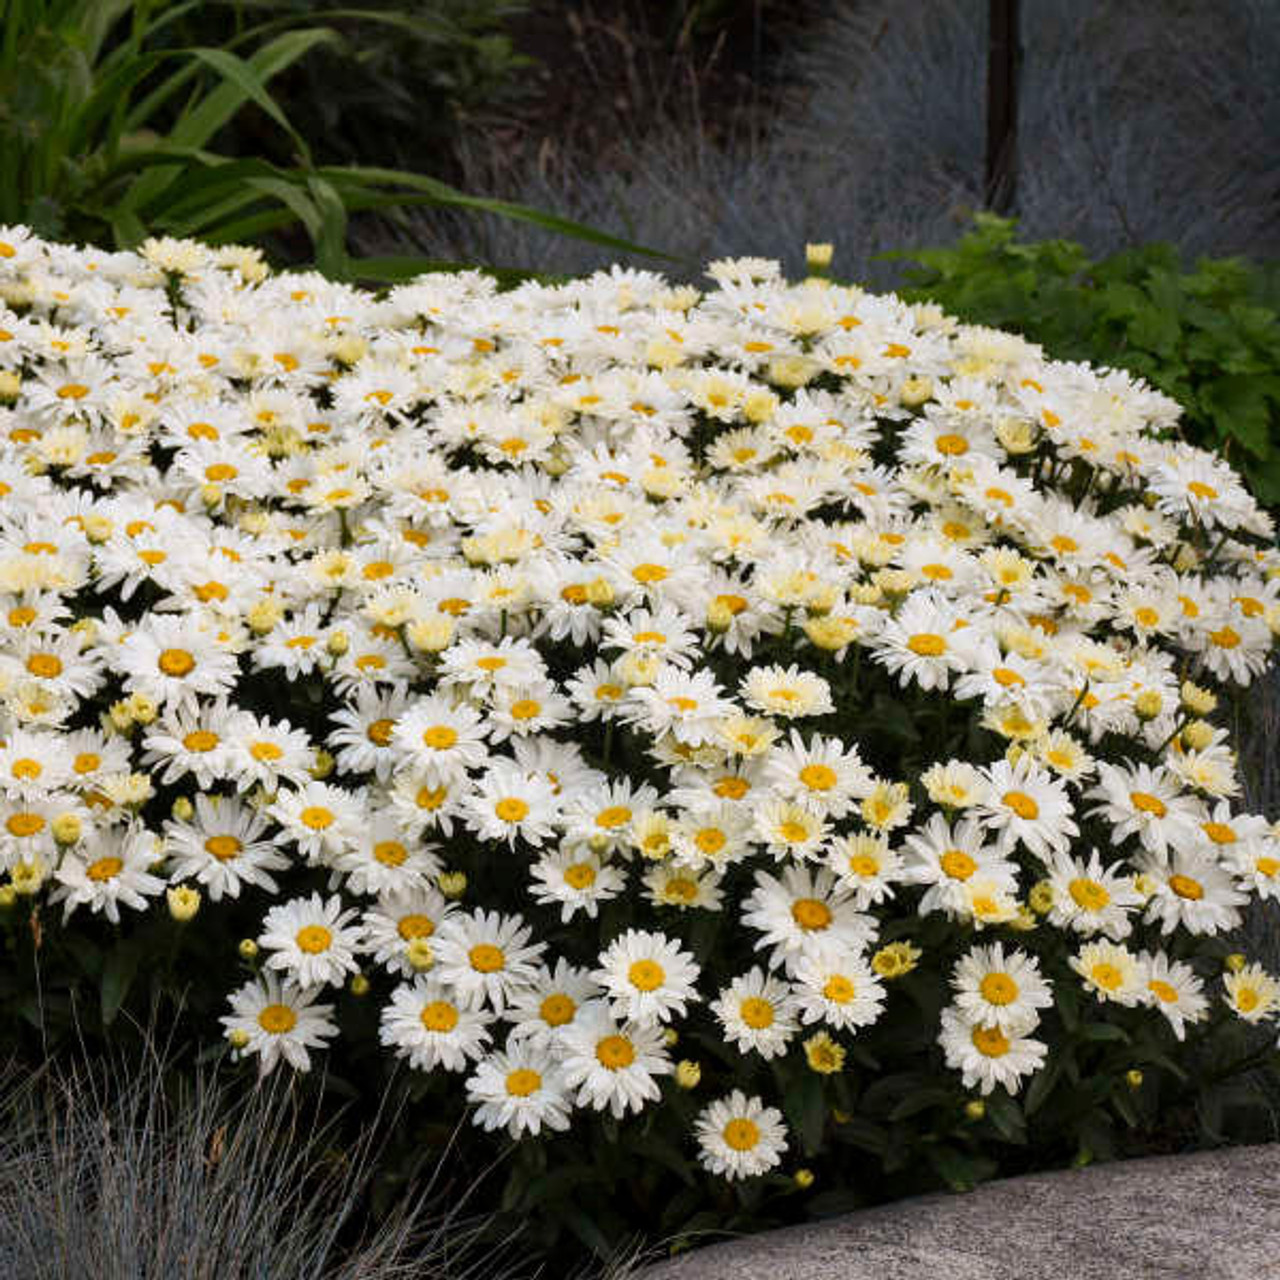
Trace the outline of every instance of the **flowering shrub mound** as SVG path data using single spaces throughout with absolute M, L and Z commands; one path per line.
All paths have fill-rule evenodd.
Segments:
M 817 277 L 794 285 L 758 259 L 712 263 L 707 293 L 632 271 L 501 292 L 481 273 L 425 277 L 378 297 L 307 274 L 271 275 L 251 251 L 163 241 L 119 255 L 71 249 L 0 227 L 0 696 L 0 898 L 15 963 L 5 1016 L 28 1016 L 41 953 L 98 985 L 107 1022 L 138 979 L 191 982 L 236 1057 L 308 1071 L 321 1051 L 368 1087 L 404 1063 L 425 1135 L 460 1114 L 519 1140 L 504 1204 L 517 1213 L 545 1204 L 593 1244 L 631 1220 L 668 1233 L 719 1224 L 812 1189 L 812 1211 L 934 1179 L 962 1186 L 1019 1161 L 1109 1155 L 1120 1133 L 1221 1132 L 1240 1096 L 1215 1093 L 1280 1005 L 1280 984 L 1227 943 L 1248 902 L 1280 891 L 1280 838 L 1263 815 L 1238 812 L 1236 761 L 1215 707 L 1264 671 L 1280 616 L 1272 526 L 1226 464 L 1177 440 L 1178 405 L 1124 373 L 1053 362 L 1023 339 Z

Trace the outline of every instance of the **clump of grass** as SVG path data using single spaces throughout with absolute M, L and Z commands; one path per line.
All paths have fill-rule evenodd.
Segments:
M 180 1075 L 157 1052 L 140 1071 L 115 1058 L 58 1065 L 25 1077 L 11 1066 L 0 1092 L 7 1097 L 0 1136 L 0 1276 L 36 1280 L 224 1280 L 230 1277 L 272 1280 L 488 1280 L 516 1273 L 506 1243 L 481 1243 L 484 1220 L 466 1216 L 466 1193 L 448 1206 L 441 1165 L 418 1178 L 390 1212 L 371 1225 L 368 1212 L 380 1141 L 378 1125 L 367 1127 L 353 1143 L 342 1144 L 331 1107 L 322 1121 L 320 1102 L 304 1101 L 285 1078 L 271 1078 L 254 1089 L 220 1079 L 211 1068 Z
M 666 104 L 662 123 L 619 118 L 610 155 L 625 157 L 623 166 L 559 150 L 555 167 L 516 163 L 483 144 L 462 154 L 469 189 L 491 191 L 569 215 L 676 256 L 670 274 L 694 276 L 708 258 L 749 254 L 779 258 L 792 275 L 802 269 L 805 240 L 835 241 L 839 274 L 880 287 L 894 282 L 896 269 L 874 259 L 884 250 L 951 241 L 982 201 L 987 6 L 980 0 L 942 0 L 918 6 L 863 0 L 835 8 L 792 53 L 781 77 L 791 89 L 767 130 L 744 104 L 741 126 L 708 127 L 694 74 L 675 78 L 685 91 L 650 94 Z M 1220 11 L 1173 0 L 1138 7 L 1109 0 L 1045 0 L 1024 9 L 1017 212 L 1024 237 L 1078 239 L 1095 257 L 1153 240 L 1169 240 L 1185 255 L 1280 252 L 1280 150 L 1280 33 L 1266 0 L 1243 0 Z M 571 273 L 597 269 L 615 256 L 514 222 L 461 220 L 444 210 L 410 214 L 406 232 L 420 252 Z

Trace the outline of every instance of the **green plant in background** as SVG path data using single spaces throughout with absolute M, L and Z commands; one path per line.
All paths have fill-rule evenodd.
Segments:
M 316 266 L 335 278 L 393 279 L 434 266 L 419 259 L 380 258 L 351 262 L 345 249 L 349 213 L 429 203 L 494 213 L 621 248 L 632 247 L 580 224 L 508 202 L 472 197 L 433 177 L 392 168 L 315 164 L 310 146 L 271 93 L 272 82 L 319 48 L 342 49 L 344 40 L 333 26 L 300 25 L 292 15 L 242 29 L 221 47 L 183 44 L 173 38 L 198 5 L 124 0 L 6 0 L 0 49 L 0 220 L 62 239 L 133 247 L 149 235 L 198 236 L 213 244 L 256 241 L 292 228 L 305 231 Z M 260 155 L 241 157 L 211 149 L 221 131 L 251 108 L 269 123 L 289 153 L 288 163 L 273 163 Z M 334 16 L 382 23 L 402 34 L 415 28 L 403 14 L 341 9 Z
M 1184 270 L 1172 245 L 1155 243 L 1093 261 L 1080 244 L 1059 239 L 1030 243 L 1017 242 L 1015 221 L 980 212 L 973 228 L 952 247 L 900 251 L 886 256 L 921 264 L 907 271 L 907 298 L 933 300 L 965 320 L 1019 331 L 1062 359 L 1087 360 L 1132 371 L 1182 403 L 1184 436 L 1192 443 L 1217 451 L 1243 473 L 1261 501 L 1274 509 L 1280 502 L 1280 302 L 1275 273 L 1236 258 L 1199 260 L 1193 271 Z

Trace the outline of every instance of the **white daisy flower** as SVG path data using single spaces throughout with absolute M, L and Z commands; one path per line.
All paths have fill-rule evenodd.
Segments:
M 591 919 L 596 919 L 600 903 L 617 896 L 626 886 L 625 874 L 616 867 L 609 865 L 588 849 L 566 847 L 543 854 L 531 867 L 533 882 L 531 889 L 534 899 L 542 905 L 560 904 L 561 923 L 567 923 L 581 910 Z
M 597 1001 L 602 992 L 585 969 L 576 968 L 560 957 L 552 969 L 540 968 L 530 986 L 516 993 L 503 1013 L 511 1024 L 508 1042 L 529 1040 L 534 1048 L 558 1053 L 561 1034 L 590 1002 Z
M 1203 982 L 1188 964 L 1172 959 L 1163 952 L 1145 953 L 1140 957 L 1145 965 L 1146 990 L 1145 1002 L 1162 1013 L 1169 1022 L 1178 1041 L 1185 1039 L 1185 1024 L 1201 1022 L 1208 1011 L 1209 1002 L 1203 991 Z
M 791 986 L 756 967 L 736 979 L 709 1005 L 723 1031 L 726 1041 L 744 1052 L 754 1050 L 767 1060 L 783 1055 L 798 1029 L 796 1001 Z
M 1024 1024 L 1029 1016 L 1038 1021 L 1038 1010 L 1053 1006 L 1053 995 L 1048 983 L 1041 975 L 1036 959 L 1023 951 L 1014 949 L 1007 956 L 1001 942 L 985 947 L 975 947 L 962 956 L 953 968 L 950 983 L 955 992 L 955 1006 L 974 1024 L 994 1026 L 1007 1033 L 1015 1026 Z
M 767 714 L 786 719 L 826 715 L 834 711 L 829 684 L 824 678 L 794 665 L 786 668 L 779 666 L 751 667 L 739 688 L 740 695 L 749 706 Z
M 1092 992 L 1099 1001 L 1108 1001 L 1131 1007 L 1145 999 L 1144 969 L 1139 957 L 1120 944 L 1108 942 L 1095 942 L 1083 945 L 1076 955 L 1068 958 L 1068 963 L 1080 976 L 1086 989 Z
M 1091 850 L 1088 860 L 1058 855 L 1050 862 L 1048 883 L 1052 892 L 1052 904 L 1048 916 L 1049 922 L 1057 928 L 1068 929 L 1087 937 L 1099 933 L 1116 942 L 1128 936 L 1132 929 L 1131 915 L 1144 904 L 1145 898 L 1135 888 L 1132 872 L 1121 864 L 1104 867 L 1097 851 Z
M 997 833 L 997 846 L 1002 855 L 1020 843 L 1044 861 L 1052 852 L 1065 852 L 1080 830 L 1071 817 L 1071 801 L 1064 783 L 1039 767 L 1029 756 L 1022 756 L 1014 766 L 1006 760 L 998 760 L 984 770 L 989 793 L 974 806 L 974 813 L 988 830 Z
M 164 830 L 167 867 L 171 884 L 194 878 L 206 890 L 211 901 L 239 897 L 242 885 L 249 884 L 274 895 L 279 887 L 270 872 L 286 870 L 291 861 L 270 841 L 261 838 L 269 825 L 263 816 L 235 797 L 197 795 L 194 801 L 194 816 L 188 821 L 169 820 Z
M 331 888 L 336 888 L 341 881 L 351 893 L 374 895 L 409 892 L 429 888 L 444 868 L 436 845 L 425 844 L 406 836 L 395 812 L 390 809 L 374 809 L 368 813 L 366 821 L 353 846 L 332 860 Z
M 434 784 L 458 780 L 469 769 L 483 767 L 490 756 L 485 740 L 485 718 L 474 708 L 438 694 L 414 701 L 396 717 L 390 740 L 414 775 Z
M 332 1019 L 333 1005 L 315 1003 L 319 991 L 303 991 L 269 971 L 248 982 L 230 996 L 232 1013 L 220 1019 L 234 1047 L 234 1057 L 252 1053 L 258 1055 L 260 1075 L 266 1076 L 282 1058 L 297 1071 L 310 1070 L 309 1049 L 322 1047 L 339 1031 Z
M 478 1104 L 472 1120 L 486 1131 L 504 1127 L 512 1138 L 538 1134 L 544 1129 L 562 1131 L 569 1129 L 572 1105 L 563 1088 L 560 1069 L 555 1060 L 526 1041 L 508 1044 L 507 1050 L 481 1059 L 466 1085 L 468 1100 Z
M 409 958 L 409 944 L 419 940 L 429 942 L 448 915 L 458 909 L 456 903 L 448 902 L 435 888 L 420 888 L 381 894 L 375 907 L 365 910 L 361 918 L 362 934 L 362 950 L 391 973 L 407 978 L 414 976 L 415 970 Z
M 755 890 L 744 900 L 742 921 L 760 934 L 755 948 L 772 947 L 770 965 L 792 970 L 804 952 L 819 944 L 829 944 L 855 952 L 862 950 L 874 939 L 879 928 L 874 918 L 857 911 L 849 891 L 839 886 L 829 871 L 798 866 L 784 867 L 781 880 L 761 870 L 755 873 Z
M 279 791 L 267 812 L 281 827 L 286 837 L 295 842 L 300 854 L 313 864 L 328 864 L 352 848 L 358 840 L 363 816 L 360 796 L 322 782 L 309 781 L 296 791 Z
M 971 1022 L 959 1009 L 949 1007 L 942 1009 L 939 1042 L 943 1049 L 948 1066 L 962 1072 L 962 1083 L 966 1089 L 978 1089 L 984 1096 L 989 1094 L 1000 1084 L 1011 1094 L 1017 1094 L 1024 1079 L 1038 1071 L 1045 1061 L 1049 1049 L 1043 1042 L 1030 1038 L 1027 1033 L 1034 1028 L 1034 1020 L 1025 1019 L 1003 1030 L 997 1026 Z
M 708 1171 L 731 1180 L 760 1176 L 781 1163 L 782 1153 L 787 1147 L 787 1132 L 781 1113 L 776 1108 L 765 1107 L 761 1099 L 747 1096 L 740 1090 L 734 1090 L 731 1094 L 710 1104 L 700 1112 L 694 1126 L 694 1132 L 699 1144 L 699 1162 Z
M 795 967 L 794 990 L 798 1009 L 805 1025 L 821 1021 L 840 1030 L 851 1030 L 873 1024 L 881 1014 L 886 996 L 885 988 L 862 955 L 830 944 L 818 944 L 800 957 Z
M 620 1020 L 643 1025 L 668 1021 L 675 1015 L 685 1016 L 687 1001 L 700 999 L 695 986 L 701 969 L 691 954 L 680 949 L 679 944 L 660 933 L 629 929 L 599 954 L 599 966 L 590 976 L 606 992 L 614 1016 Z
M 618 1120 L 631 1111 L 642 1111 L 646 1103 L 660 1100 L 661 1091 L 656 1077 L 672 1073 L 675 1068 L 668 1055 L 661 1024 L 644 1025 L 616 1022 L 603 1003 L 586 1006 L 575 1021 L 561 1031 L 562 1065 L 566 1086 L 577 1089 L 576 1105 L 609 1112 Z
M 559 809 L 551 784 L 543 778 L 529 776 L 513 762 L 493 760 L 463 803 L 463 814 L 470 829 L 481 839 L 505 840 L 510 847 L 519 838 L 536 847 L 552 836 Z
M 343 910 L 341 897 L 335 895 L 324 901 L 314 892 L 309 899 L 295 898 L 272 908 L 265 917 L 263 931 L 257 939 L 259 946 L 270 953 L 265 962 L 267 969 L 282 970 L 295 985 L 304 990 L 323 985 L 340 985 L 347 975 L 359 969 L 356 957 L 361 945 L 361 930 L 351 923 L 356 914 L 354 909 Z
M 469 1008 L 487 1003 L 500 1013 L 516 994 L 531 985 L 538 973 L 538 958 L 545 949 L 545 943 L 530 943 L 531 930 L 519 915 L 502 916 L 499 912 L 478 911 L 452 914 L 443 921 L 432 942 L 437 962 L 436 972 Z
M 50 902 L 64 902 L 64 923 L 78 906 L 87 906 L 92 912 L 104 914 L 113 924 L 120 923 L 120 903 L 139 911 L 146 910 L 149 899 L 165 892 L 166 882 L 151 872 L 163 850 L 159 838 L 142 826 L 133 823 L 124 833 L 95 833 L 81 844 L 63 855 L 54 872 L 57 885 L 50 896 Z M 29 861 L 38 854 L 27 853 L 22 860 Z
M 417 1070 L 432 1071 L 438 1066 L 450 1072 L 464 1071 L 469 1061 L 480 1059 L 491 1038 L 492 1012 L 464 1005 L 448 985 L 433 976 L 400 984 L 393 990 L 390 1003 L 382 1009 L 378 1039 Z
M 1147 903 L 1144 919 L 1149 922 L 1159 921 L 1163 933 L 1170 934 L 1180 925 L 1193 934 L 1210 936 L 1236 928 L 1242 921 L 1241 908 L 1249 899 L 1235 884 L 1231 873 L 1219 864 L 1213 854 L 1195 848 L 1172 852 L 1167 859 L 1143 851 L 1134 858 L 1134 866 L 1154 882 L 1155 889 Z
M 775 745 L 765 759 L 764 782 L 780 796 L 815 812 L 835 818 L 841 818 L 854 807 L 856 802 L 870 796 L 874 783 L 871 772 L 861 761 L 857 748 L 834 738 L 813 737 L 806 747 L 797 731 L 793 730 L 788 745 Z

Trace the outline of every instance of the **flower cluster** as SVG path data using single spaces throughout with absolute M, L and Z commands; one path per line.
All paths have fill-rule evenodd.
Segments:
M 342 1030 L 334 993 L 358 981 L 380 1003 L 379 1042 L 416 1072 L 459 1073 L 477 1123 L 519 1136 L 567 1129 L 581 1109 L 631 1117 L 681 1087 L 671 1046 L 683 1035 L 712 1039 L 739 1059 L 692 1127 L 703 1165 L 730 1178 L 765 1173 L 788 1145 L 782 1114 L 737 1087 L 789 1062 L 831 1074 L 898 997 L 893 983 L 922 962 L 917 923 L 946 921 L 951 992 L 935 1043 L 966 1089 L 1017 1091 L 1046 1061 L 1043 1026 L 1063 985 L 1164 1020 L 1177 1040 L 1208 1016 L 1210 974 L 1181 944 L 1232 931 L 1248 901 L 1280 896 L 1280 838 L 1264 816 L 1235 811 L 1240 783 L 1213 689 L 1244 687 L 1266 668 L 1280 621 L 1280 564 L 1268 520 L 1224 461 L 1178 441 L 1176 404 L 1124 373 L 1052 361 L 1023 339 L 823 279 L 788 284 L 769 261 L 714 262 L 706 293 L 633 270 L 499 291 L 482 273 L 427 276 L 377 297 L 308 273 L 271 274 L 251 251 L 163 241 L 126 254 L 73 249 L 0 227 L 0 895 L 34 895 L 115 921 L 168 902 L 176 915 L 259 903 L 252 974 L 222 1021 L 235 1052 L 302 1068 Z M 1254 965 L 1230 974 L 1218 997 L 1249 1022 L 1276 1016 L 1280 987 Z

